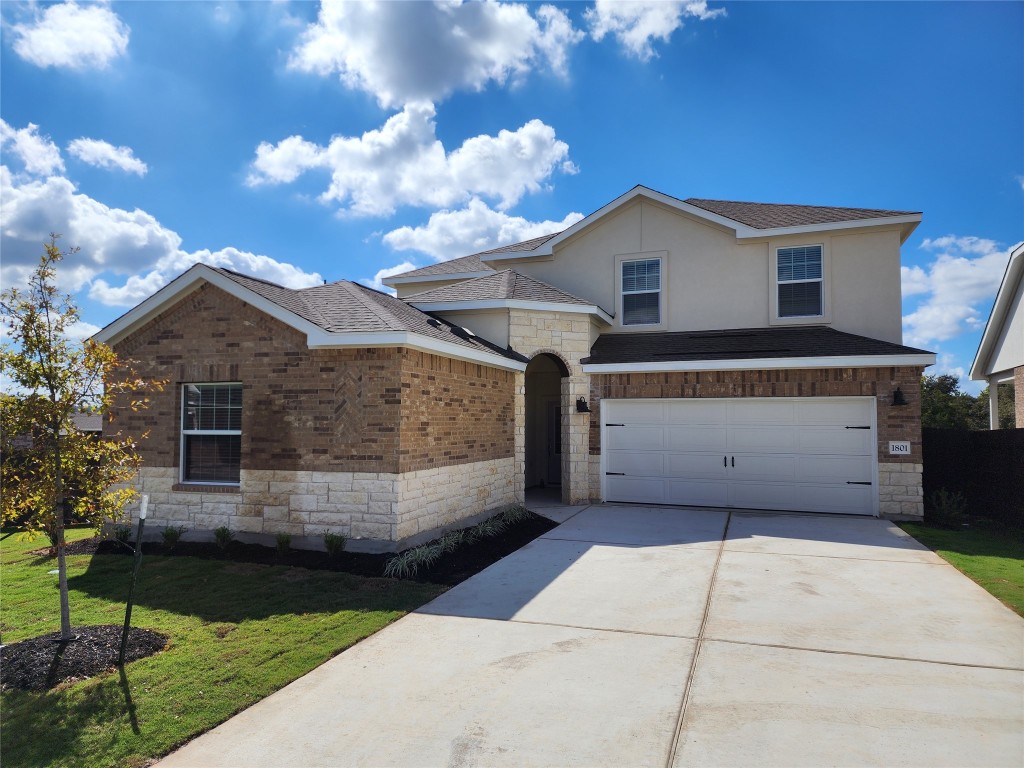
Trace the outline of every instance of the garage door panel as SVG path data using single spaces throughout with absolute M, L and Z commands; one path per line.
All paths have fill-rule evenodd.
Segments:
M 659 450 L 664 448 L 664 428 L 660 426 L 639 426 L 628 425 L 617 427 L 607 427 L 606 433 L 609 450 Z
M 607 476 L 607 501 L 618 501 L 662 504 L 667 503 L 665 491 L 666 481 L 662 479 L 638 478 Z
M 707 482 L 680 480 L 667 480 L 666 504 L 670 504 L 710 506 L 721 507 L 728 506 L 728 485 L 723 482 Z
M 856 485 L 809 485 L 804 487 L 804 492 L 799 496 L 803 500 L 798 507 L 794 507 L 795 511 L 823 512 L 853 514 L 864 514 L 864 508 L 870 509 L 874 493 L 874 486 Z M 813 500 L 812 504 L 807 500 Z
M 671 456 L 662 452 L 640 451 L 617 451 L 609 454 L 607 465 L 607 472 L 621 472 L 632 477 L 662 477 L 672 472 L 668 465 Z
M 865 407 L 865 401 L 840 401 L 830 398 L 805 398 L 796 402 L 796 423 L 800 425 L 835 425 L 839 426 L 856 425 L 865 426 L 870 424 L 870 414 Z
M 673 424 L 665 426 L 665 448 L 670 450 L 683 451 L 696 451 L 725 452 L 728 448 L 728 429 L 723 426 L 682 426 Z
M 792 453 L 796 450 L 797 442 L 797 433 L 796 428 L 788 426 L 763 426 L 741 425 L 730 429 L 730 450 L 735 452 L 764 451 Z
M 775 400 L 751 400 L 738 398 L 729 401 L 730 424 L 793 424 L 796 405 L 793 401 L 781 399 Z
M 667 454 L 666 475 L 671 478 L 677 478 L 690 480 L 701 479 L 722 480 L 726 478 L 728 472 L 725 455 L 721 453 L 707 454 L 681 453 L 679 454 Z
M 750 480 L 763 480 L 792 483 L 796 480 L 798 457 L 791 455 L 738 454 L 730 457 L 730 465 L 727 471 L 731 479 L 739 481 Z
M 729 505 L 734 507 L 788 510 L 796 510 L 797 498 L 796 487 L 790 484 L 763 482 L 731 482 L 728 487 Z
M 870 457 L 831 457 L 813 456 L 803 458 L 797 463 L 794 481 L 802 483 L 831 483 L 844 484 L 850 481 L 859 482 L 870 482 L 872 478 L 872 463 Z
M 797 434 L 796 452 L 808 454 L 852 455 L 871 455 L 875 449 L 875 441 L 871 430 L 852 429 L 830 426 L 808 426 L 800 429 Z
M 614 420 L 609 416 L 608 421 L 620 422 L 630 424 L 665 424 L 664 412 L 665 406 L 664 401 L 650 400 L 642 402 L 617 402 L 613 403 L 614 411 Z
M 668 401 L 663 406 L 662 416 L 665 423 L 680 424 L 726 425 L 729 420 L 729 408 L 727 403 L 722 401 L 696 400 L 688 401 Z

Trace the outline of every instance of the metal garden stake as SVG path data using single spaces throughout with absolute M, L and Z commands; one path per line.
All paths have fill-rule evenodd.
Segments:
M 133 595 L 141 563 L 142 553 L 142 537 L 149 499 L 149 495 L 142 495 L 140 509 L 134 556 L 134 564 L 127 601 L 125 618 L 118 659 L 118 666 L 123 668 L 128 639 L 133 602 Z

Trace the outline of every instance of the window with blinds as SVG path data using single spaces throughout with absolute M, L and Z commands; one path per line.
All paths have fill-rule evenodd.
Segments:
M 238 484 L 240 480 L 242 401 L 242 385 L 238 383 L 220 383 L 198 384 L 183 384 L 182 399 L 181 482 L 220 484 Z
M 777 264 L 778 314 L 779 318 L 823 316 L 822 245 L 781 248 L 777 250 Z
M 646 259 L 622 262 L 622 325 L 660 325 L 661 267 L 661 259 Z

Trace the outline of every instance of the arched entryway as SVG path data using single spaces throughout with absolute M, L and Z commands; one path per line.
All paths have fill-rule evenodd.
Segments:
M 547 488 L 563 486 L 563 465 L 562 456 L 565 449 L 565 438 L 563 406 L 563 382 L 569 375 L 568 368 L 560 358 L 546 352 L 535 356 L 526 367 L 525 380 L 525 488 Z

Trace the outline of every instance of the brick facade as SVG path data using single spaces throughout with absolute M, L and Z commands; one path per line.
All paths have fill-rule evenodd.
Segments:
M 308 534 L 311 526 L 328 527 L 349 534 L 395 539 L 399 534 L 399 505 L 404 475 L 433 471 L 440 478 L 447 467 L 466 467 L 465 477 L 480 479 L 480 489 L 468 482 L 461 487 L 470 503 L 446 506 L 446 514 L 427 514 L 426 519 L 447 523 L 511 501 L 506 492 L 496 493 L 489 473 L 495 462 L 514 461 L 514 372 L 403 348 L 308 349 L 305 335 L 211 285 L 203 286 L 114 346 L 145 377 L 167 380 L 165 391 L 152 394 L 150 407 L 142 412 L 116 411 L 114 426 L 131 434 L 150 433 L 140 446 L 154 498 L 154 519 L 189 520 L 196 528 L 215 528 L 229 518 L 244 532 Z M 239 489 L 178 485 L 182 383 L 233 381 L 242 383 L 242 480 Z M 158 504 L 168 504 L 169 515 L 161 515 Z M 400 527 L 417 533 L 420 523 Z M 379 496 L 371 499 L 370 484 Z
M 919 517 L 923 515 L 921 472 L 920 380 L 923 369 L 919 367 L 883 367 L 879 368 L 672 372 L 651 373 L 603 374 L 591 376 L 590 466 L 590 493 L 600 495 L 600 404 L 602 399 L 648 398 L 810 397 L 872 396 L 876 401 L 880 512 L 884 515 Z M 889 456 L 888 443 L 893 440 L 911 442 L 911 454 L 902 456 Z M 901 406 L 892 405 L 893 393 L 899 386 L 908 404 Z

